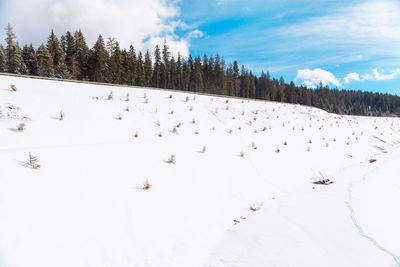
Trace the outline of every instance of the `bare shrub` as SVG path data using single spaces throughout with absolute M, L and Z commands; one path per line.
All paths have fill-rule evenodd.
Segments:
M 176 160 L 176 158 L 174 154 L 173 153 L 167 161 L 167 163 L 171 164 L 175 164 Z
M 122 115 L 120 113 L 117 118 L 118 120 L 122 120 Z
M 134 136 L 136 138 L 140 137 L 139 136 L 138 132 L 137 130 Z
M 252 149 L 256 150 L 257 148 L 256 144 L 253 142 L 252 143 Z
M 194 124 L 196 123 L 195 119 L 192 119 L 191 123 Z
M 242 159 L 243 158 L 245 157 L 245 154 L 242 150 L 239 155 Z
M 64 115 L 64 113 L 61 109 L 60 114 L 59 120 L 61 121 L 64 120 L 65 113 Z
M 181 123 L 179 122 L 176 127 L 179 128 L 181 127 Z
M 280 151 L 279 147 L 277 147 L 275 151 L 277 153 L 281 152 Z
M 39 159 L 30 152 L 29 153 L 28 163 L 27 163 L 31 168 L 35 169 L 39 169 L 40 167 L 41 166 L 37 163 L 39 163 Z
M 172 95 L 171 93 L 169 96 L 169 97 L 171 100 L 173 96 Z
M 143 184 L 143 185 L 142 189 L 145 190 L 145 191 L 150 189 L 151 187 L 151 185 L 147 179 Z
M 175 134 L 178 134 L 177 128 L 175 126 L 171 132 Z
M 15 93 L 17 91 L 17 87 L 13 84 L 10 85 L 10 90 L 14 91 Z
M 162 132 L 159 132 L 158 135 L 161 139 L 163 135 L 162 136 Z
M 287 146 L 287 142 L 286 140 L 283 144 L 283 145 Z
M 23 132 L 25 130 L 26 126 L 26 124 L 22 123 L 21 123 L 17 125 L 17 131 L 19 132 Z

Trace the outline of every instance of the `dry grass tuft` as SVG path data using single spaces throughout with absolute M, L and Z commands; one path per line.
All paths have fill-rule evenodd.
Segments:
M 26 126 L 26 124 L 22 123 L 21 123 L 17 125 L 17 131 L 19 132 L 23 132 L 25 130 Z

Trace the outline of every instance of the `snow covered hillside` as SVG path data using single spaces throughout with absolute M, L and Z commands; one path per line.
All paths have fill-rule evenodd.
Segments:
M 0 267 L 161 266 L 259 266 L 400 267 L 400 120 L 396 118 L 382 118 L 343 116 L 304 106 L 199 95 L 150 89 L 107 86 L 0 76 Z M 29 153 L 38 160 L 29 162 Z M 11 84 L 16 85 L 16 92 L 10 89 Z

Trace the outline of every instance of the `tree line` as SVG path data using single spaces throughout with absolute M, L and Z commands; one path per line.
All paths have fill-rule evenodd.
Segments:
M 122 49 L 117 41 L 111 37 L 106 40 L 100 35 L 92 48 L 88 47 L 83 33 L 79 30 L 73 33 L 69 32 L 59 38 L 51 31 L 46 44 L 41 44 L 36 50 L 32 44 L 20 47 L 10 24 L 6 28 L 5 48 L 0 43 L 0 72 L 4 72 L 49 77 L 53 77 L 119 84 L 171 89 L 221 95 L 241 97 L 300 104 L 321 108 L 327 111 L 342 114 L 367 115 L 400 115 L 400 97 L 392 95 L 368 92 L 330 89 L 322 84 L 316 89 L 310 89 L 303 85 L 297 86 L 292 82 L 286 83 L 282 77 L 278 79 L 271 77 L 268 71 L 257 76 L 236 61 L 228 65 L 223 58 L 218 55 L 212 56 L 205 55 L 185 58 L 178 54 L 176 58 L 172 55 L 166 41 L 161 47 L 156 45 L 152 55 L 148 49 L 144 52 L 135 50 L 133 44 L 127 49 Z

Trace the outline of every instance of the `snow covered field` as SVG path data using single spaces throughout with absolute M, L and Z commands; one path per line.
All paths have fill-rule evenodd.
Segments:
M 0 267 L 161 266 L 274 266 L 395 267 L 400 265 L 400 118 L 375 118 L 336 115 L 314 108 L 296 105 L 197 95 L 181 92 L 72 83 L 0 76 Z M 27 164 L 29 152 L 39 159 L 40 169 L 33 169 Z M 171 155 L 175 155 L 175 163 L 167 163 Z M 143 190 L 146 179 L 152 187 Z M 17 91 L 10 90 L 10 84 L 16 84 Z M 318 181 L 330 179 L 324 184 L 313 184 Z M 26 129 L 16 129 L 24 122 Z M 61 109 L 65 118 L 59 120 Z

